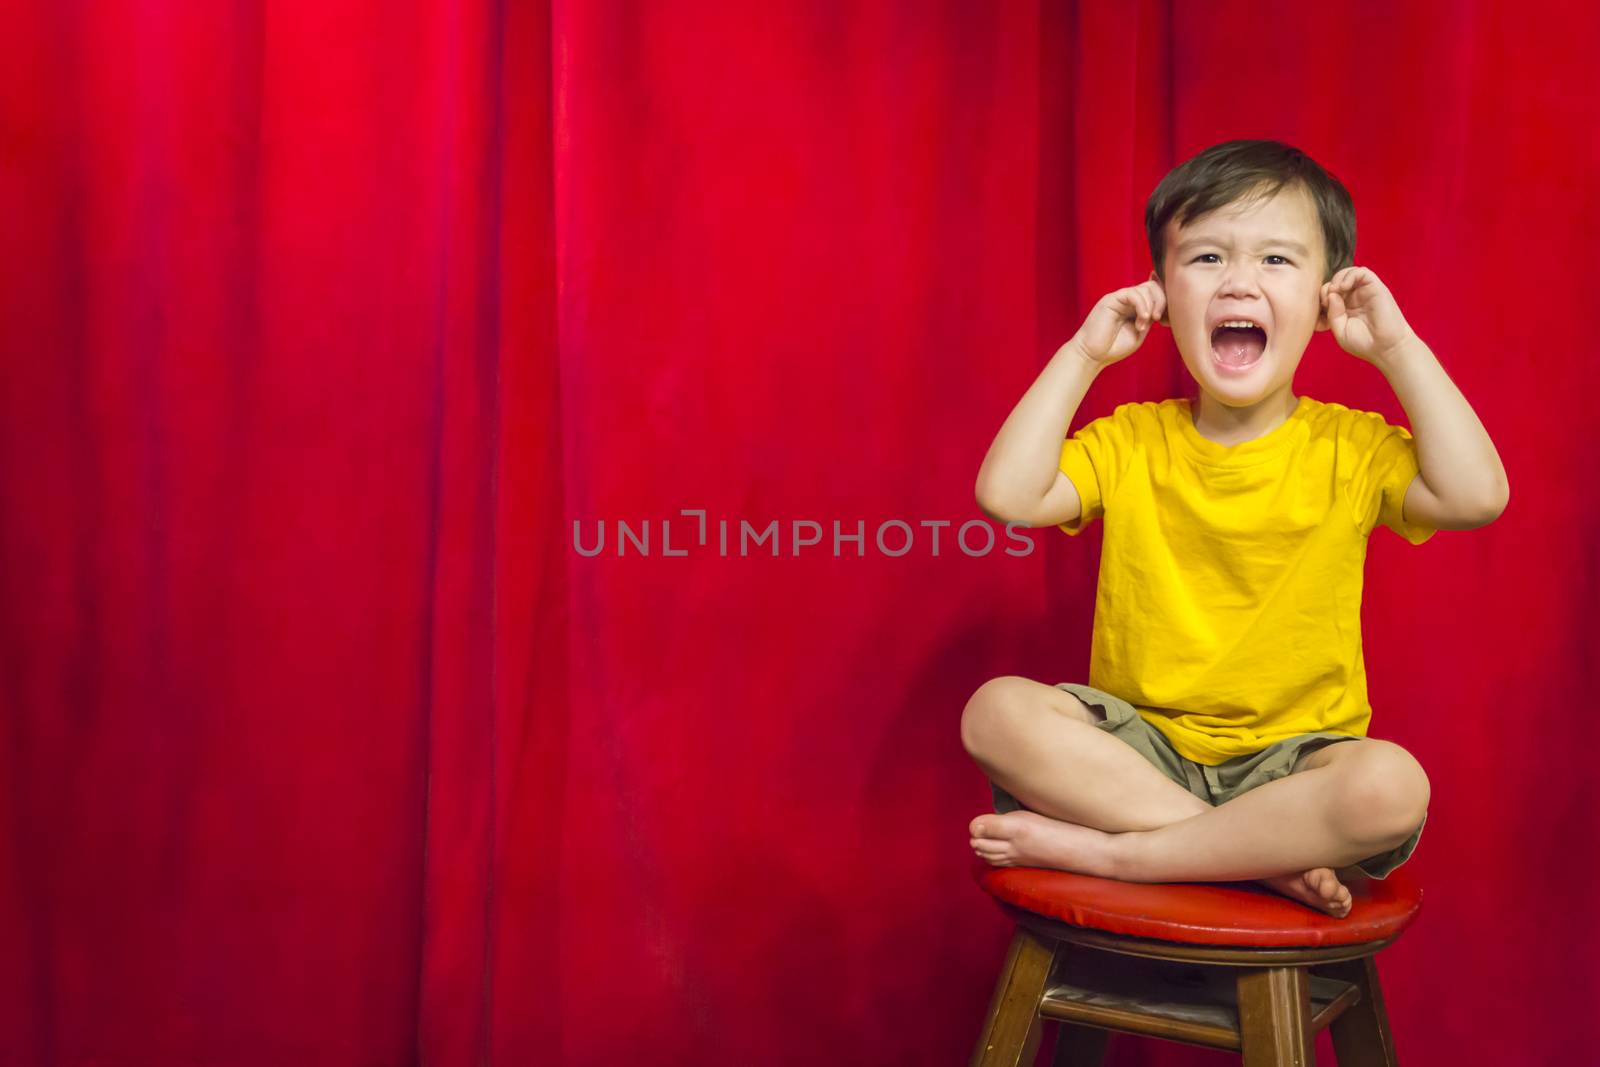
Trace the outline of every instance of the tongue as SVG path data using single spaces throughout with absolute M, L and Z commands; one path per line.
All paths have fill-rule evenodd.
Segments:
M 1264 348 L 1264 336 L 1260 330 L 1225 327 L 1220 329 L 1214 342 L 1214 349 L 1219 360 L 1226 364 L 1240 366 L 1249 365 L 1259 358 Z

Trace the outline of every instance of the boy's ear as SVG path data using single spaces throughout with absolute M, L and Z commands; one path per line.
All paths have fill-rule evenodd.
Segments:
M 1163 307 L 1163 312 L 1159 319 L 1157 320 L 1160 324 L 1170 326 L 1168 310 L 1164 302 Z M 1157 282 L 1159 286 L 1162 285 L 1161 280 L 1153 269 L 1148 280 Z

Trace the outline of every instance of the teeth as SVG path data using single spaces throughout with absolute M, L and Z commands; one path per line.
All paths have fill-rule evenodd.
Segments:
M 1246 328 L 1253 327 L 1260 328 L 1259 324 L 1246 320 L 1228 320 L 1218 324 L 1219 328 L 1224 327 L 1233 327 Z

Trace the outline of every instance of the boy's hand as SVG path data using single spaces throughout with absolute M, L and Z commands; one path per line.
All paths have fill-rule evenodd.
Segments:
M 1158 280 L 1152 279 L 1139 285 L 1114 291 L 1101 298 L 1091 311 L 1073 340 L 1082 355 L 1091 362 L 1102 368 L 1129 356 L 1141 346 L 1153 324 L 1161 320 L 1166 312 L 1166 301 L 1163 289 Z
M 1392 294 L 1374 272 L 1367 268 L 1353 266 L 1337 272 L 1321 289 L 1322 307 L 1337 342 L 1347 352 L 1380 367 L 1394 353 L 1411 341 L 1416 336 L 1403 316 Z

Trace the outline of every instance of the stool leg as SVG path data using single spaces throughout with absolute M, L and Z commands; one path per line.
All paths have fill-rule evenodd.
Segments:
M 1056 946 L 1043 940 L 1023 926 L 1018 925 L 992 998 L 986 1023 L 970 1060 L 971 1067 L 1032 1067 L 1040 1044 L 1042 1025 L 1038 1010 L 1053 963 Z
M 1310 1022 L 1309 976 L 1301 965 L 1243 970 L 1237 977 L 1238 1006 L 1244 1067 L 1313 1067 L 1312 1050 L 1309 1028 Z
M 1331 978 L 1357 985 L 1361 995 L 1358 1003 L 1344 1011 L 1329 1027 L 1339 1067 L 1397 1067 L 1397 1060 L 1384 1003 L 1375 958 L 1369 957 L 1320 965 L 1317 970 Z

